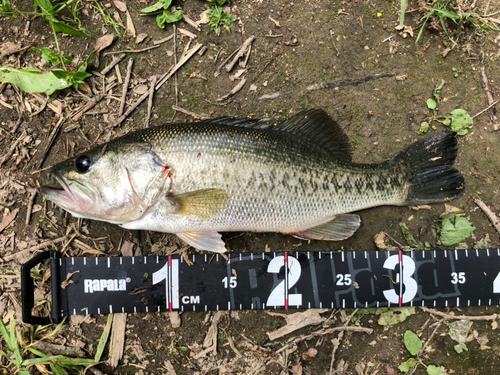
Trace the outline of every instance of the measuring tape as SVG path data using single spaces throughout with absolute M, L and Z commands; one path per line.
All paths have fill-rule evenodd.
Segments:
M 415 251 L 378 251 L 233 253 L 227 254 L 228 260 L 219 255 L 189 255 L 189 262 L 180 256 L 92 257 L 61 257 L 54 251 L 40 253 L 22 266 L 22 288 L 23 322 L 35 324 L 59 323 L 66 315 L 99 314 L 134 312 L 242 310 L 305 308 L 358 308 L 405 306 L 475 306 L 500 304 L 500 249 L 471 250 Z M 52 298 L 51 318 L 33 317 L 34 297 L 34 283 L 30 273 L 30 269 L 50 258 Z

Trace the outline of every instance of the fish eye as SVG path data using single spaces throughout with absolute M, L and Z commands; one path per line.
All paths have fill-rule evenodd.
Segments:
M 75 161 L 75 166 L 78 172 L 83 173 L 87 172 L 91 166 L 92 164 L 92 160 L 89 156 L 84 154 L 77 157 Z

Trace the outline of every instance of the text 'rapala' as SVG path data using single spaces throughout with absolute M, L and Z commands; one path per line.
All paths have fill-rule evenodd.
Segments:
M 126 279 L 84 279 L 84 293 L 90 293 L 106 291 L 126 291 Z

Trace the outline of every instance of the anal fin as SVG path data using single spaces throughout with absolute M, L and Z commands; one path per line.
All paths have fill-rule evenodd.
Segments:
M 214 252 L 218 253 L 222 253 L 226 252 L 225 245 L 221 238 L 221 235 L 217 232 L 183 232 L 179 233 L 176 233 L 176 235 L 191 246 L 199 250 L 205 250 Z
M 330 221 L 321 225 L 303 230 L 301 231 L 286 233 L 301 239 L 309 239 L 331 241 L 339 241 L 351 237 L 355 231 L 360 227 L 360 219 L 359 215 L 353 214 L 340 214 L 342 215 L 337 215 Z

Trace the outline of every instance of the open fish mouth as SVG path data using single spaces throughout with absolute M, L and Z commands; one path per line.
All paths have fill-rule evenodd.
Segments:
M 89 196 L 90 190 L 86 188 L 83 184 L 76 180 L 71 180 L 71 184 L 74 185 L 73 190 L 59 171 L 50 171 L 45 185 L 41 189 L 42 195 L 47 199 L 52 201 L 71 213 L 84 213 L 93 207 L 94 203 L 94 196 Z

